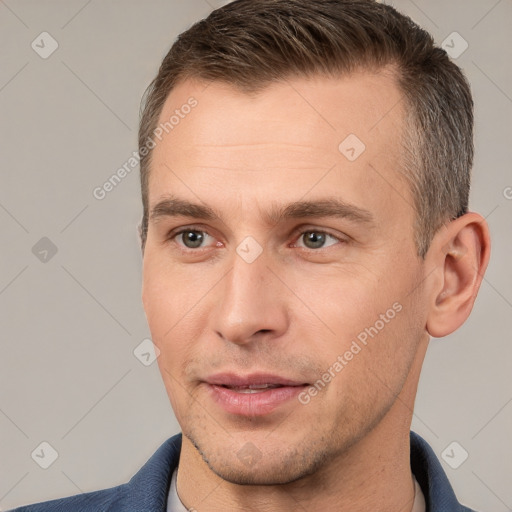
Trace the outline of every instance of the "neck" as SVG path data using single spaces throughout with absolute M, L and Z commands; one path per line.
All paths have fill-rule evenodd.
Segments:
M 325 512 L 366 512 L 371 509 L 383 512 L 411 512 L 414 501 L 414 481 L 410 465 L 410 446 L 409 433 L 418 379 L 428 340 L 420 345 L 413 365 L 402 390 L 389 411 L 375 427 L 338 458 L 314 474 L 288 484 L 272 486 L 246 486 L 233 484 L 222 479 L 210 470 L 188 438 L 183 437 L 183 441 L 178 473 L 177 488 L 181 500 L 189 509 L 210 512 L 221 510 L 270 512 L 294 510 L 321 510 Z

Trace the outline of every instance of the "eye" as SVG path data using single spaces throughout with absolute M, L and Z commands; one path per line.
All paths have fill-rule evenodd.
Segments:
M 301 232 L 298 240 L 302 239 L 304 244 L 302 247 L 309 249 L 318 249 L 330 246 L 340 241 L 341 240 L 328 233 L 323 231 L 315 230 L 310 230 Z M 330 238 L 333 242 L 327 245 L 325 244 Z
M 194 249 L 201 248 L 203 243 L 209 238 L 213 238 L 209 235 L 203 231 L 192 229 L 184 229 L 174 234 L 171 238 L 176 240 L 178 244 L 183 246 L 189 249 Z

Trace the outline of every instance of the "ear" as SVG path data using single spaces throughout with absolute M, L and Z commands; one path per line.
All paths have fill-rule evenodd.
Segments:
M 461 326 L 468 317 L 471 311 L 488 264 L 490 253 L 490 238 L 488 225 L 481 215 L 474 213 L 468 213 L 450 222 L 439 230 L 435 236 L 426 257 L 429 261 L 429 267 L 437 268 L 440 272 L 435 272 L 435 279 L 429 299 L 429 312 L 427 320 L 427 330 L 432 337 L 442 337 L 451 333 Z

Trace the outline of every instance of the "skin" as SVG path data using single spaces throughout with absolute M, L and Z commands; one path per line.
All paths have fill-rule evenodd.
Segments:
M 188 216 L 162 216 L 150 219 L 143 264 L 143 302 L 153 340 L 161 352 L 158 361 L 168 395 L 184 435 L 177 484 L 181 502 L 200 511 L 278 511 L 293 510 L 409 512 L 415 496 L 409 461 L 409 430 L 420 371 L 430 336 L 445 336 L 460 326 L 470 313 L 489 258 L 488 225 L 480 215 L 471 212 L 440 228 L 424 260 L 418 257 L 414 242 L 412 195 L 397 171 L 401 153 L 400 138 L 405 107 L 390 70 L 376 73 L 362 72 L 339 78 L 294 79 L 274 84 L 251 96 L 224 84 L 183 81 L 168 96 L 160 120 L 165 121 L 193 95 L 199 103 L 153 150 L 149 192 L 150 210 L 167 195 L 212 208 L 220 219 L 200 219 Z M 315 383 L 360 334 L 396 303 L 402 308 L 306 406 L 294 398 L 264 416 L 241 416 L 228 413 L 213 401 L 203 379 L 217 372 L 267 372 L 306 383 Z M 335 217 L 267 219 L 267 213 L 293 201 L 317 201 L 332 197 L 366 211 L 371 222 Z M 367 147 L 355 161 L 349 161 L 337 147 L 350 134 L 355 134 Z M 249 264 L 235 250 L 248 235 L 256 239 L 263 252 Z M 178 230 L 187 228 L 203 235 L 200 248 L 188 248 Z M 303 231 L 329 233 L 313 248 Z M 238 456 L 243 448 L 253 450 L 253 462 L 249 465 Z

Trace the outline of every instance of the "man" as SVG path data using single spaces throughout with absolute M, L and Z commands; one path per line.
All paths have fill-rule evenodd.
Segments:
M 429 338 L 446 336 L 461 326 L 470 313 L 490 256 L 489 232 L 484 218 L 467 210 L 472 157 L 472 95 L 461 71 L 421 28 L 389 6 L 365 0 L 239 0 L 219 9 L 181 35 L 169 52 L 147 94 L 139 134 L 142 194 L 143 302 L 164 383 L 183 434 L 169 439 L 127 485 L 18 509 L 22 511 L 311 511 L 450 512 L 471 510 L 459 504 L 436 457 L 425 441 L 410 431 L 416 389 Z

